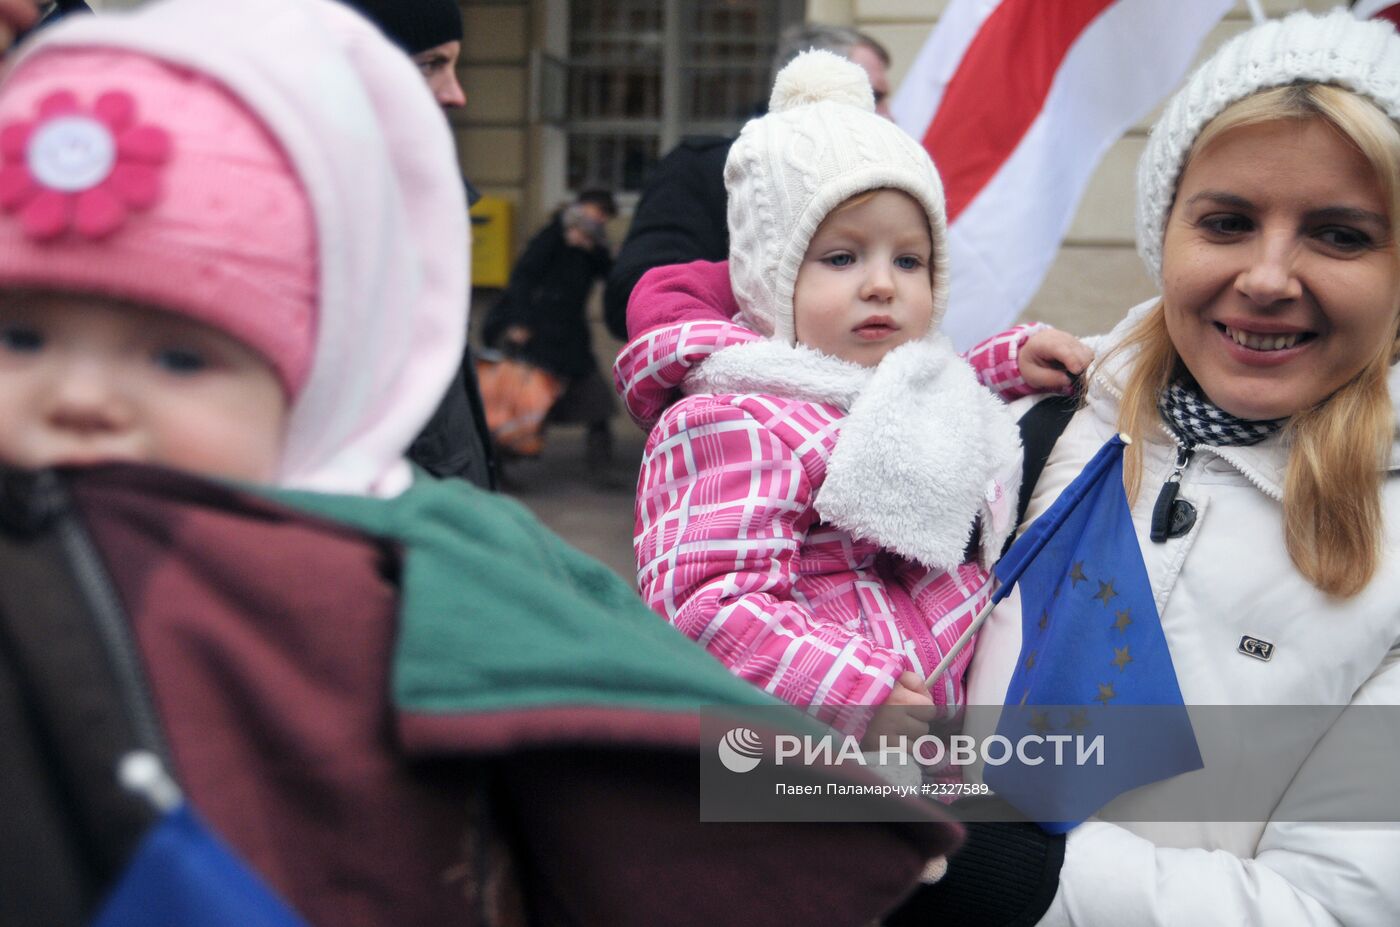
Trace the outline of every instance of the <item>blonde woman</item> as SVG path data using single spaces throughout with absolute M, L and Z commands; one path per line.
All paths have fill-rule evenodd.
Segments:
M 1231 41 L 1195 72 L 1156 124 L 1139 167 L 1138 245 L 1162 296 L 1136 308 L 1097 345 L 1099 360 L 1087 378 L 1086 400 L 1057 442 L 1030 500 L 1028 519 L 1044 511 L 1108 437 L 1121 430 L 1133 436 L 1124 471 L 1138 539 L 1184 699 L 1190 705 L 1400 705 L 1400 479 L 1400 455 L 1394 402 L 1400 308 L 1400 38 L 1388 24 L 1363 23 L 1338 10 L 1324 17 L 1301 13 L 1257 27 Z M 1084 927 L 1171 924 L 1400 924 L 1400 826 L 1286 821 L 1302 795 L 1330 788 L 1320 767 L 1339 768 L 1325 741 L 1257 783 L 1253 797 L 1273 820 L 1257 822 L 1082 823 L 1065 837 L 1050 837 L 1030 825 L 975 825 L 944 882 L 917 895 L 893 922 L 922 923 L 983 903 L 979 923 L 1037 923 Z M 1012 595 L 992 617 L 979 640 L 968 682 L 969 704 L 1001 704 L 1021 648 L 1021 616 Z M 1151 521 L 1165 486 L 1177 480 L 1177 517 Z M 1114 820 L 1129 820 L 1160 784 L 1121 799 Z M 1203 752 L 1207 771 L 1230 765 L 1245 752 Z M 1245 638 L 1269 644 L 1270 661 L 1240 651 Z

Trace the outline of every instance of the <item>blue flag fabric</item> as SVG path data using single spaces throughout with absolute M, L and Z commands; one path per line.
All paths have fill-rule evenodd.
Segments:
M 93 922 L 93 927 L 307 927 L 306 923 L 233 853 L 184 803 L 164 817 L 143 840 L 129 866 Z
M 1105 445 L 1045 513 L 1019 538 L 994 570 L 1001 584 L 993 599 L 1003 598 L 1019 581 L 1022 607 L 1022 650 L 1008 690 L 997 733 L 1016 745 L 1029 736 L 1062 748 L 1063 754 L 1041 748 L 984 770 L 984 782 L 1051 833 L 1066 831 L 1124 791 L 1202 767 L 1202 760 L 1183 700 L 1131 518 L 1122 480 L 1123 440 L 1116 435 Z M 1081 755 L 1101 737 L 1102 751 Z

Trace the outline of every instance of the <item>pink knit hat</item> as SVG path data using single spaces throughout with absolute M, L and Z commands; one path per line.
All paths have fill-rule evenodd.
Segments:
M 208 78 L 129 51 L 61 48 L 41 51 L 22 61 L 0 86 L 0 287 L 27 287 L 89 293 L 155 306 L 209 324 L 251 347 L 269 361 L 289 396 L 295 398 L 309 374 L 316 341 L 317 257 L 314 219 L 307 195 L 283 151 L 258 118 L 224 88 Z

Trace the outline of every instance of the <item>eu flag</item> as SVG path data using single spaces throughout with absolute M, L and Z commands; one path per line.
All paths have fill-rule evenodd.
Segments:
M 184 803 L 166 814 L 142 840 L 130 864 L 93 922 L 93 927 L 307 927 L 304 921 L 271 891 Z
M 1032 745 L 1059 742 L 1064 751 L 1032 750 L 1001 765 L 986 764 L 983 780 L 1001 796 L 1051 832 L 1064 832 L 1124 791 L 1201 767 L 1202 760 L 1183 700 L 1131 519 L 1122 479 L 1123 438 L 1116 436 L 1105 445 L 1045 513 L 1020 537 L 994 569 L 1000 585 L 994 598 L 1001 599 L 1019 581 L 1022 606 L 1022 648 L 996 733 L 1016 744 L 1030 736 Z M 1098 738 L 1103 750 L 1084 758 L 1080 751 Z

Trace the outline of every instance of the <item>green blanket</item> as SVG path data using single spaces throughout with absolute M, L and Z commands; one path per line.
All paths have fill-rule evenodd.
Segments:
M 708 706 L 777 706 L 780 702 L 732 675 L 721 664 L 649 609 L 632 588 L 599 562 L 570 547 L 518 503 L 460 482 L 419 479 L 408 492 L 391 500 L 282 491 L 272 494 L 282 503 L 400 543 L 405 553 L 400 637 L 395 656 L 394 695 L 400 708 L 422 712 L 486 711 L 560 705 L 689 712 Z

